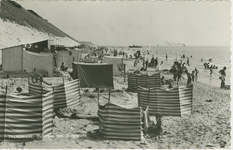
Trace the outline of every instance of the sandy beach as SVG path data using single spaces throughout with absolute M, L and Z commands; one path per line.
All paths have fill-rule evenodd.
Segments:
M 230 107 L 230 90 L 225 90 L 213 87 L 198 82 L 194 82 L 193 99 L 193 111 L 191 116 L 179 117 L 162 117 L 162 125 L 163 131 L 160 139 L 146 135 L 142 141 L 134 141 L 108 140 L 104 139 L 98 131 L 99 128 L 98 121 L 95 121 L 84 119 L 55 118 L 55 124 L 53 128 L 53 135 L 42 139 L 43 140 L 36 140 L 24 143 L 23 142 L 17 143 L 0 143 L 0 148 L 9 149 L 22 148 L 26 149 L 45 148 L 59 148 L 66 149 L 70 148 L 81 149 L 107 149 L 111 148 L 124 149 L 145 149 L 149 148 L 164 149 L 210 149 L 223 148 L 230 149 L 230 134 L 231 130 L 230 123 L 230 118 L 231 114 Z M 61 114 L 70 115 L 68 114 L 76 113 L 82 115 L 90 115 L 97 116 L 98 107 L 97 94 L 93 89 L 88 89 L 88 92 L 81 88 L 81 103 L 78 107 L 70 108 L 64 108 L 57 111 Z M 122 77 L 118 77 L 114 76 L 114 89 L 111 95 L 111 102 L 126 107 L 137 107 L 137 93 L 127 92 L 127 78 L 125 83 Z M 8 93 L 15 93 L 18 86 L 22 88 L 24 93 L 28 93 L 28 81 L 26 78 L 22 79 L 13 78 L 15 79 L 1 79 L 1 91 L 5 91 L 5 86 L 8 85 Z M 45 81 L 55 84 L 62 83 L 62 77 L 55 77 L 53 78 L 45 78 Z M 100 103 L 104 105 L 107 101 L 108 93 L 106 91 L 100 94 Z M 125 61 L 129 69 L 133 63 L 132 59 L 131 61 Z M 171 78 L 171 75 L 165 72 L 160 73 L 167 78 Z M 185 79 L 179 84 L 185 85 L 186 81 Z M 210 98 L 212 102 L 207 102 Z M 155 118 L 151 117 L 152 121 Z
M 86 56 L 101 53 L 101 57 L 105 54 L 113 55 L 115 50 L 120 51 L 124 49 L 128 59 L 124 58 L 123 62 L 126 66 L 126 78 L 125 83 L 123 76 L 117 75 L 113 76 L 114 87 L 111 91 L 110 102 L 128 108 L 138 107 L 137 93 L 127 91 L 129 70 L 134 68 L 134 54 L 138 49 L 142 54 L 148 52 L 148 58 L 158 57 L 159 64 L 158 71 L 166 80 L 172 79 L 172 75 L 168 71 L 175 60 L 186 62 L 189 57 L 191 65 L 185 64 L 190 74 L 195 68 L 199 69 L 198 79 L 193 84 L 193 93 L 188 99 L 193 98 L 192 107 L 192 114 L 180 117 L 172 117 L 162 116 L 162 132 L 160 138 L 153 133 L 144 135 L 141 141 L 108 140 L 104 138 L 99 131 L 98 110 L 98 95 L 95 88 L 80 88 L 80 94 L 81 98 L 78 106 L 53 110 L 55 116 L 52 135 L 26 142 L 0 142 L 0 149 L 231 149 L 231 89 L 220 89 L 219 70 L 226 66 L 226 86 L 230 86 L 231 69 L 230 48 L 230 3 L 219 1 L 209 3 L 205 2 L 194 3 L 193 1 L 182 3 L 177 2 L 171 3 L 135 1 L 113 2 L 105 3 L 81 2 L 77 5 L 75 1 L 50 3 L 22 1 L 2 1 L 0 16 L 1 31 L 0 60 L 0 73 L 10 72 L 19 73 L 24 71 L 24 63 L 27 57 L 16 53 L 21 46 L 36 50 L 39 42 L 46 40 L 46 45 L 42 45 L 40 53 L 57 53 L 57 51 L 67 51 L 67 55 L 62 56 L 62 62 L 69 57 L 73 59 L 69 62 L 80 61 L 73 58 L 74 50 L 68 52 L 66 48 L 80 48 L 85 53 L 81 53 L 82 59 Z M 32 132 L 41 128 L 40 135 L 45 128 L 51 128 L 44 116 L 52 120 L 51 108 L 56 106 L 52 103 L 52 94 L 49 100 L 45 102 L 39 101 L 41 108 L 33 103 L 33 109 L 42 109 L 36 113 L 37 117 L 23 109 L 16 108 L 15 112 L 24 110 L 25 114 L 30 114 L 31 118 L 18 119 L 18 113 L 13 118 L 10 113 L 6 121 L 5 110 L 0 108 L 1 117 L 6 122 L 32 119 L 36 125 Z M 29 93 L 28 84 L 28 78 L 9 78 L 3 77 L 0 81 L 0 92 L 17 95 L 16 87 L 22 87 L 22 93 Z M 66 77 L 64 81 L 68 82 L 70 78 L 68 72 L 59 72 L 55 67 L 61 67 L 50 60 L 52 68 L 46 71 L 54 71 L 56 75 L 62 73 Z M 44 81 L 56 85 L 64 82 L 63 77 L 44 77 Z M 212 76 L 209 69 L 204 69 L 203 63 L 213 60 L 219 68 L 214 70 Z M 107 103 L 109 94 L 107 90 L 100 92 L 99 103 L 103 105 Z M 95 119 L 73 119 L 75 115 L 95 117 Z M 17 132 L 26 126 L 12 123 Z M 0 129 L 0 133 L 6 134 L 4 129 L 13 127 L 4 124 Z M 186 74 L 179 83 L 180 87 L 186 85 Z M 149 68 L 147 73 L 151 74 L 155 73 L 155 68 Z M 66 65 L 68 71 L 72 70 L 71 62 Z M 9 46 L 11 48 L 8 53 L 3 54 Z M 126 126 L 132 122 L 127 117 Z M 3 58 L 16 61 L 7 61 L 3 62 Z M 173 103 L 173 95 L 168 101 Z M 155 116 L 150 116 L 151 120 L 155 121 Z M 138 131 L 140 127 L 138 116 L 138 129 L 133 129 Z M 21 70 L 15 66 L 21 64 Z M 42 64 L 46 61 L 41 61 L 36 64 Z M 27 61 L 31 65 L 35 61 Z M 119 70 L 119 62 L 115 67 Z M 135 45 L 139 48 L 129 48 Z M 179 102 L 175 107 L 181 107 Z M 42 97 L 33 100 L 42 100 Z M 180 58 L 184 53 L 186 57 Z M 35 70 L 35 65 L 30 67 Z

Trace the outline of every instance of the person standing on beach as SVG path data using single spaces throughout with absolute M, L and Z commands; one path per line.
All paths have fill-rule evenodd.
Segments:
M 168 57 L 166 53 L 166 62 Z
M 195 76 L 195 71 L 192 71 L 191 78 L 192 76 L 192 82 L 194 82 Z
M 185 70 L 185 72 L 187 76 L 187 86 L 191 84 L 191 74 L 187 71 L 189 70 Z
M 195 77 L 197 81 L 199 71 L 197 70 L 199 69 L 195 68 Z
M 210 76 L 212 77 L 213 70 L 211 65 L 210 70 Z
M 157 56 L 154 63 L 155 65 L 155 70 L 157 67 L 158 63 L 158 59 Z
M 221 79 L 221 83 L 220 88 L 225 88 L 225 81 L 226 71 L 225 73 L 226 67 L 223 68 L 223 69 L 218 72 L 221 74 L 221 77 L 218 77 Z
M 187 65 L 189 66 L 190 65 L 189 62 L 189 58 L 187 56 Z

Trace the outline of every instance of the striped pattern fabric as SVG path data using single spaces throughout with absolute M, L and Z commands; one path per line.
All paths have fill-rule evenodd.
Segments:
M 44 85 L 35 84 L 30 81 L 30 80 L 29 78 L 28 83 L 29 94 L 34 95 L 38 95 L 42 93 L 43 94 L 47 93 L 53 90 L 52 86 Z M 42 91 L 43 89 L 43 93 Z
M 124 108 L 117 105 L 110 103 L 108 103 L 104 106 L 100 106 L 98 111 L 99 121 L 99 129 L 101 133 L 102 133 L 104 138 L 108 139 L 117 140 L 131 140 L 140 141 L 142 136 L 141 122 L 142 118 L 142 109 L 139 107 L 134 108 L 130 109 Z
M 161 86 L 160 79 L 160 73 L 158 73 L 151 75 L 147 75 L 133 74 L 129 74 L 128 77 L 128 90 L 132 92 L 136 92 L 137 91 L 137 87 L 140 86 L 147 88 L 161 87 L 159 86 Z
M 191 85 L 187 87 L 179 87 L 167 90 L 166 90 L 159 88 L 153 88 L 151 89 L 139 87 L 138 90 L 138 105 L 142 107 L 145 110 L 149 104 L 149 114 L 151 115 L 155 115 L 159 114 L 165 116 L 179 116 L 181 117 L 186 114 L 190 115 L 192 111 L 193 90 L 193 85 Z
M 1 135 L 1 140 L 14 142 L 27 141 L 39 138 L 40 139 L 41 139 L 43 135 L 48 135 L 52 133 L 52 128 L 53 116 L 52 109 L 50 109 L 54 106 L 52 104 L 53 100 L 52 96 L 52 92 L 51 92 L 43 96 L 39 95 L 29 96 L 25 96 L 7 95 L 4 99 L 4 96 L 1 96 L 1 101 L 0 105 L 3 106 L 0 113 L 1 117 L 0 117 L 3 122 L 1 122 L 1 126 L 3 123 L 4 129 Z M 5 107 L 4 107 L 3 103 L 5 100 Z
M 53 117 L 54 119 L 53 110 L 53 92 L 51 91 L 43 95 L 43 99 L 42 116 L 43 116 L 42 121 L 43 119 L 42 126 L 42 135 L 43 137 L 51 135 L 51 134 L 53 131 Z
M 59 86 L 54 86 L 54 108 L 69 107 L 71 107 L 79 105 L 80 101 L 80 84 L 79 79 L 77 79 L 72 81 L 66 82 L 63 84 L 57 85 Z
M 35 84 L 29 82 L 29 93 L 33 95 L 41 95 L 42 87 L 43 89 L 43 94 L 50 93 L 48 92 L 53 91 L 52 96 L 53 94 L 54 103 L 53 101 L 54 107 L 54 108 L 71 107 L 79 105 L 80 101 L 80 84 L 79 79 L 78 79 L 67 82 L 66 82 L 63 84 L 58 85 L 54 86 L 43 86 Z
M 6 94 L 4 93 L 0 93 L 0 142 L 3 142 L 4 140 L 5 125 L 5 114 L 6 100 Z
M 109 56 L 104 56 L 103 61 L 104 63 L 113 64 L 113 74 L 117 75 L 121 75 L 121 71 L 118 69 L 118 65 L 121 64 L 123 64 L 123 57 L 119 57 Z

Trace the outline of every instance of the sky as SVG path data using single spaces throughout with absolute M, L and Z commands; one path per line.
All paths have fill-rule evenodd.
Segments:
M 160 45 L 178 43 L 188 46 L 230 46 L 230 39 L 231 31 L 230 16 L 231 2 L 227 1 L 214 1 L 216 2 L 204 1 L 197 2 L 191 1 L 174 1 L 170 2 L 160 1 L 113 1 L 109 2 L 103 1 L 60 1 L 52 1 L 48 2 L 44 1 L 16 1 L 26 9 L 31 9 L 57 27 L 79 41 L 89 41 L 99 45 L 111 46 L 148 45 L 150 46 L 159 44 Z

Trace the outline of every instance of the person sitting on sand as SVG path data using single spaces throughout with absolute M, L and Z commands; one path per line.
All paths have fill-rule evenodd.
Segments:
M 225 81 L 226 71 L 225 73 L 226 67 L 223 68 L 223 69 L 218 72 L 221 74 L 220 80 L 221 78 L 221 83 L 220 88 L 225 88 Z
M 64 66 L 64 62 L 62 62 L 61 69 L 60 67 L 61 71 L 68 71 L 66 70 L 69 68 Z
M 161 85 L 165 85 L 165 77 L 163 75 L 160 80 L 161 81 Z

